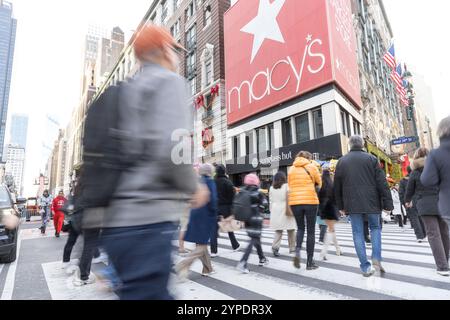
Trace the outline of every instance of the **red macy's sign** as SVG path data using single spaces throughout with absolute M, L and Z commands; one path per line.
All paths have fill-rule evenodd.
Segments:
M 337 84 L 346 95 L 357 107 L 361 107 L 360 91 L 356 50 L 356 43 L 353 26 L 350 0 L 240 0 L 225 14 L 225 52 L 228 123 L 232 124 L 268 109 L 286 101 L 333 82 Z

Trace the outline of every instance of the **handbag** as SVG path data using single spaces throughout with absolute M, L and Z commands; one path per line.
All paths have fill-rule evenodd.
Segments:
M 70 227 L 70 221 L 67 221 L 65 218 L 63 224 L 61 231 L 62 229 L 62 232 L 68 232 Z
M 235 219 L 234 216 L 231 216 L 225 219 L 222 217 L 220 221 L 218 222 L 219 228 L 220 233 L 226 233 L 238 231 L 242 229 L 243 228 L 243 224 L 242 222 Z

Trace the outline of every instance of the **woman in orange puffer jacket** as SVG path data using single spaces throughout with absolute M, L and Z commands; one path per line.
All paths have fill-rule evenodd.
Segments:
M 305 230 L 305 220 L 306 218 L 307 238 L 307 270 L 314 270 L 318 268 L 314 261 L 315 233 L 316 220 L 319 203 L 318 195 L 316 190 L 320 190 L 322 183 L 320 173 L 318 169 L 312 162 L 312 157 L 311 153 L 302 150 L 297 156 L 293 166 L 290 170 L 288 175 L 289 195 L 289 203 L 296 219 L 298 229 L 297 236 L 297 241 L 296 254 L 294 260 L 294 266 L 299 269 L 300 267 L 300 251 L 302 246 Z

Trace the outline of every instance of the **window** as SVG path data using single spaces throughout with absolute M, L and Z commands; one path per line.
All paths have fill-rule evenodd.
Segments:
M 239 138 L 240 137 L 236 136 L 234 137 L 233 138 L 233 152 L 234 158 L 238 158 L 240 155 L 240 143 Z
M 206 64 L 206 85 L 207 85 L 211 84 L 213 80 L 212 77 L 212 65 L 211 61 L 207 63 Z
M 354 120 L 353 125 L 354 134 L 359 135 L 361 135 L 360 125 L 356 120 L 355 122 Z
M 273 150 L 275 149 L 275 136 L 274 125 L 272 124 L 271 123 L 268 127 L 269 133 L 268 137 L 269 139 L 269 143 L 268 145 L 272 151 Z
M 196 69 L 196 56 L 195 51 L 189 54 L 188 55 L 186 59 L 186 74 L 188 79 L 192 79 L 196 74 L 195 75 Z
M 253 144 L 253 134 L 252 132 L 248 132 L 247 134 L 246 132 L 246 155 L 249 155 L 254 153 Z
M 194 15 L 195 11 L 195 6 L 194 1 L 191 1 L 191 2 L 185 12 L 186 20 L 186 21 L 188 20 Z
M 179 34 L 180 30 L 180 20 L 177 20 L 171 28 L 171 33 L 173 37 L 175 37 Z
M 173 0 L 173 2 L 174 12 L 179 7 L 182 0 Z
M 211 6 L 209 5 L 205 7 L 204 14 L 204 27 L 205 27 L 211 24 L 212 18 L 211 10 Z
M 189 80 L 189 86 L 191 95 L 193 96 L 195 95 L 197 90 L 196 89 L 196 77 L 194 76 L 193 78 Z
M 292 126 L 291 119 L 287 119 L 283 121 L 283 145 L 285 146 L 292 145 L 293 143 L 292 130 Z
M 187 31 L 186 36 L 186 44 L 187 50 L 191 51 L 192 50 L 195 48 L 196 42 L 196 25 L 194 25 Z
M 299 116 L 295 118 L 296 134 L 297 139 L 297 143 L 300 143 L 305 142 L 310 140 L 309 121 L 308 113 Z
M 161 20 L 162 24 L 165 24 L 166 20 L 168 16 L 168 5 L 167 0 L 163 0 L 161 3 L 162 9 L 161 16 Z
M 266 137 L 266 127 L 263 127 L 256 130 L 257 134 L 257 153 L 260 153 L 267 150 Z
M 313 116 L 314 134 L 314 138 L 316 139 L 321 138 L 324 136 L 323 119 L 322 114 L 322 110 L 320 109 L 318 109 L 313 111 Z
M 349 137 L 351 136 L 351 129 L 350 120 L 350 116 L 346 111 L 342 110 L 341 111 L 341 119 L 343 131 L 343 134 Z

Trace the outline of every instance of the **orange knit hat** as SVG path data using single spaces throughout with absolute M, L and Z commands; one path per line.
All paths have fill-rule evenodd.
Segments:
M 134 43 L 134 47 L 135 53 L 137 58 L 141 58 L 144 54 L 149 52 L 155 49 L 162 49 L 168 46 L 174 48 L 185 49 L 178 43 L 177 43 L 170 33 L 165 29 L 152 24 L 147 24 L 149 25 L 144 26 L 137 35 Z

